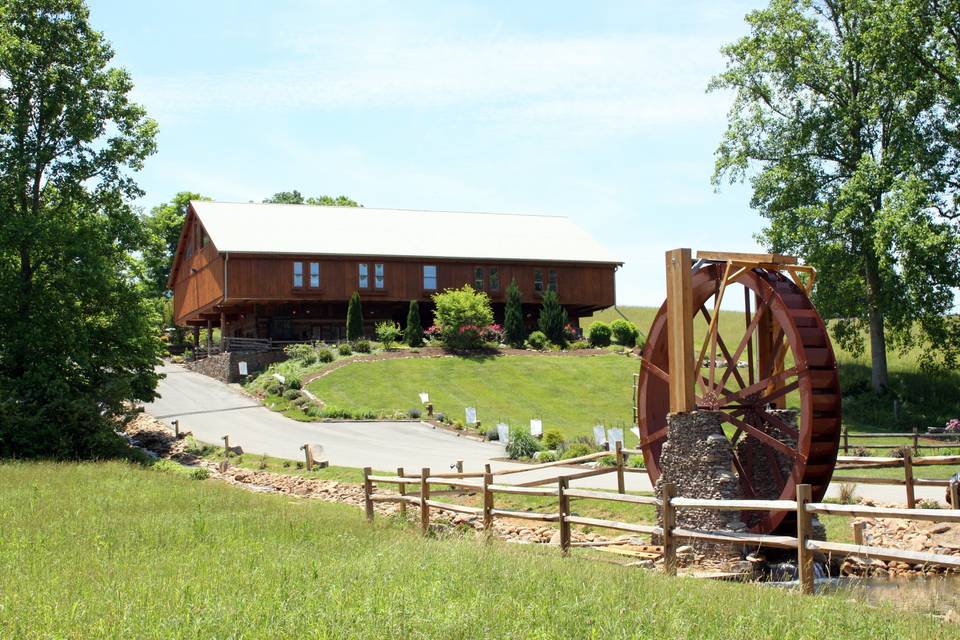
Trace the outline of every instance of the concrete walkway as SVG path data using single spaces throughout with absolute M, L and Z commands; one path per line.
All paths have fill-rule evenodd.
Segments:
M 222 436 L 229 434 L 231 445 L 240 445 L 246 453 L 293 459 L 302 459 L 301 446 L 306 443 L 323 446 L 323 455 L 332 465 L 361 468 L 368 466 L 381 471 L 392 471 L 399 467 L 418 471 L 425 466 L 438 473 L 449 471 L 457 460 L 463 460 L 465 471 L 479 471 L 489 462 L 494 470 L 520 468 L 526 465 L 491 460 L 505 457 L 504 446 L 495 442 L 480 442 L 431 427 L 418 422 L 344 422 L 300 423 L 265 408 L 236 388 L 176 365 L 165 365 L 159 369 L 166 377 L 159 382 L 160 398 L 144 406 L 151 415 L 167 422 L 178 418 L 182 429 L 191 431 L 201 441 L 220 445 Z M 878 485 L 858 485 L 857 494 L 884 502 L 905 502 L 903 487 Z M 580 470 L 557 467 L 514 475 L 510 482 L 520 482 L 572 473 Z M 613 474 L 572 481 L 572 485 L 606 489 L 616 489 L 616 478 Z M 646 473 L 626 474 L 627 490 L 650 491 L 651 486 Z M 944 490 L 934 487 L 916 487 L 916 497 L 942 500 Z M 840 488 L 834 483 L 827 495 L 836 495 Z

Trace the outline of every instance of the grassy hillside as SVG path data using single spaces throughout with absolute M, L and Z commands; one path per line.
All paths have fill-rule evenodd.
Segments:
M 878 430 L 908 430 L 913 427 L 941 426 L 949 419 L 960 416 L 960 370 L 932 373 L 920 370 L 923 352 L 914 350 L 904 354 L 894 351 L 888 353 L 891 392 L 886 396 L 878 397 L 870 391 L 870 357 L 868 351 L 858 357 L 834 344 L 840 369 L 841 386 L 844 396 L 844 423 L 852 429 L 868 431 Z M 658 309 L 650 307 L 620 307 L 619 310 L 646 335 Z M 720 321 L 723 335 L 743 336 L 745 320 L 741 312 L 721 312 Z M 607 309 L 581 322 L 585 328 L 597 320 L 609 322 L 622 316 L 613 309 Z M 700 340 L 706 333 L 706 325 L 700 317 L 695 326 L 695 341 L 698 348 L 701 344 Z M 894 398 L 900 403 L 898 417 L 894 417 Z
M 542 417 L 545 429 L 559 429 L 568 436 L 589 433 L 598 420 L 609 426 L 632 425 L 632 377 L 639 367 L 637 358 L 612 355 L 577 357 L 548 356 L 460 357 L 390 360 L 352 364 L 332 372 L 308 385 L 308 389 L 327 403 L 356 410 L 380 412 L 420 406 L 418 392 L 428 391 L 436 409 L 463 421 L 465 406 L 476 406 L 479 419 L 491 429 L 499 419 L 517 425 L 527 425 L 532 417 Z
M 864 608 L 843 598 L 801 596 L 755 586 L 673 579 L 576 558 L 560 559 L 556 550 L 477 542 L 473 537 L 424 541 L 412 529 L 384 523 L 369 528 L 356 508 L 245 492 L 231 487 L 117 464 L 3 464 L 0 473 L 0 636 L 14 638 L 396 638 L 581 638 L 585 637 L 770 638 L 960 637 L 959 629 L 927 617 Z

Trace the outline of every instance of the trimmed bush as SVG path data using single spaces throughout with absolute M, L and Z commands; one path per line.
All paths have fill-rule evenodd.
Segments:
M 527 337 L 527 344 L 532 348 L 538 350 L 543 350 L 549 345 L 549 341 L 546 335 L 540 331 L 534 331 Z
M 604 347 L 610 345 L 611 341 L 612 333 L 611 327 L 607 324 L 598 320 L 589 326 L 588 333 L 588 337 L 590 344 L 596 347 Z
M 359 294 L 356 290 L 352 295 L 348 304 L 347 317 L 347 325 L 346 327 L 348 340 L 352 342 L 361 339 L 363 336 L 361 300 Z
M 511 429 L 508 443 L 506 445 L 506 452 L 510 459 L 519 459 L 532 457 L 536 452 L 541 450 L 541 444 L 529 432 L 522 429 Z
M 562 459 L 568 459 L 586 455 L 597 452 L 595 448 L 581 442 L 574 442 L 567 448 L 562 457 Z
M 511 345 L 516 346 L 522 346 L 525 338 L 525 330 L 523 322 L 522 305 L 522 295 L 515 279 L 512 279 L 510 284 L 507 289 L 507 299 L 505 309 L 504 336 L 505 340 Z
M 542 441 L 543 446 L 547 449 L 559 449 L 566 443 L 566 439 L 560 431 L 555 429 L 551 429 L 544 432 Z
M 321 349 L 317 350 L 316 355 L 317 360 L 322 363 L 329 363 L 335 361 L 335 355 L 330 349 L 326 348 Z
M 367 354 L 371 352 L 371 347 L 370 342 L 364 339 L 353 341 L 352 346 L 353 351 L 360 353 Z
M 341 343 L 337 348 L 339 355 L 343 356 L 347 356 L 352 355 L 353 351 L 349 343 Z
M 418 302 L 415 300 L 411 300 L 409 305 L 406 326 L 404 332 L 404 340 L 409 347 L 416 348 L 423 345 L 423 329 L 421 322 Z
M 302 388 L 302 384 L 300 379 L 295 377 L 287 379 L 285 383 L 288 389 L 298 390 Z
M 446 422 L 447 418 L 446 414 L 442 412 L 440 412 L 435 414 L 435 417 L 438 422 L 442 423 Z
M 487 440 L 492 441 L 499 441 L 499 433 L 497 429 L 491 429 L 486 432 L 486 436 Z
M 552 450 L 542 450 L 536 454 L 536 461 L 539 463 L 545 463 L 554 462 L 559 459 L 557 452 Z
M 391 350 L 394 344 L 399 341 L 402 335 L 400 327 L 392 321 L 385 321 L 376 323 L 375 330 L 376 339 L 381 342 L 385 350 Z
M 554 291 L 548 290 L 544 294 L 538 320 L 539 330 L 548 338 L 551 343 L 562 346 L 567 342 L 566 326 L 568 322 L 567 310 L 560 305 L 558 294 Z
M 269 385 L 266 389 L 267 393 L 271 395 L 280 395 L 284 389 L 277 383 Z
M 639 335 L 639 331 L 633 323 L 619 317 L 611 323 L 610 327 L 613 340 L 620 345 L 633 348 L 632 347 L 636 346 Z
M 283 393 L 283 398 L 290 400 L 295 400 L 301 397 L 302 393 L 300 390 L 291 388 Z
M 413 419 L 419 419 L 421 416 L 421 410 L 417 408 L 410 408 L 407 412 L 408 416 Z
M 313 346 L 308 344 L 294 344 L 285 346 L 284 352 L 290 359 L 299 361 L 307 365 L 314 364 L 317 360 L 317 354 Z
M 451 349 L 480 349 L 483 345 L 483 329 L 493 323 L 493 315 L 489 297 L 486 293 L 475 291 L 469 284 L 460 289 L 449 289 L 431 296 L 435 305 L 434 318 L 438 333 L 444 344 Z

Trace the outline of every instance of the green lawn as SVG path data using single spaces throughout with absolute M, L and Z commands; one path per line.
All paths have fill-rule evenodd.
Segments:
M 374 528 L 366 525 L 359 510 L 344 506 L 251 493 L 224 485 L 115 463 L 69 465 L 11 463 L 0 466 L 0 638 L 620 638 L 773 638 L 960 637 L 960 628 L 924 616 L 870 609 L 837 597 L 808 597 L 761 587 L 670 578 L 575 557 L 561 559 L 556 549 L 480 542 L 473 536 L 424 541 L 414 530 L 383 519 Z
M 558 429 L 568 436 L 590 433 L 594 424 L 600 421 L 609 426 L 623 426 L 626 434 L 632 423 L 632 377 L 639 365 L 637 359 L 619 354 L 581 357 L 551 356 L 454 357 L 389 360 L 352 364 L 332 372 L 308 385 L 308 389 L 327 403 L 352 410 L 382 412 L 419 407 L 418 392 L 428 391 L 436 410 L 463 421 L 465 406 L 475 406 L 482 424 L 491 429 L 500 420 L 519 426 L 527 426 L 531 417 L 542 417 L 545 430 Z M 637 440 L 629 433 L 628 444 Z

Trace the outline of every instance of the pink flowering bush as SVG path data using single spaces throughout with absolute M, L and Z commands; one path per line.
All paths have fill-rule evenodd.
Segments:
M 485 342 L 491 342 L 499 344 L 504 341 L 504 330 L 501 325 L 494 323 L 485 327 L 482 333 L 482 337 Z
M 574 328 L 572 324 L 568 323 L 564 327 L 564 339 L 567 343 L 576 341 L 580 339 L 580 336 L 576 328 Z
M 432 296 L 435 306 L 434 315 L 438 336 L 448 348 L 459 350 L 471 350 L 483 347 L 485 330 L 493 323 L 493 315 L 489 297 L 483 291 L 476 291 L 468 285 L 460 289 L 449 289 Z
M 956 418 L 950 420 L 946 423 L 944 431 L 947 433 L 960 433 L 960 419 Z

